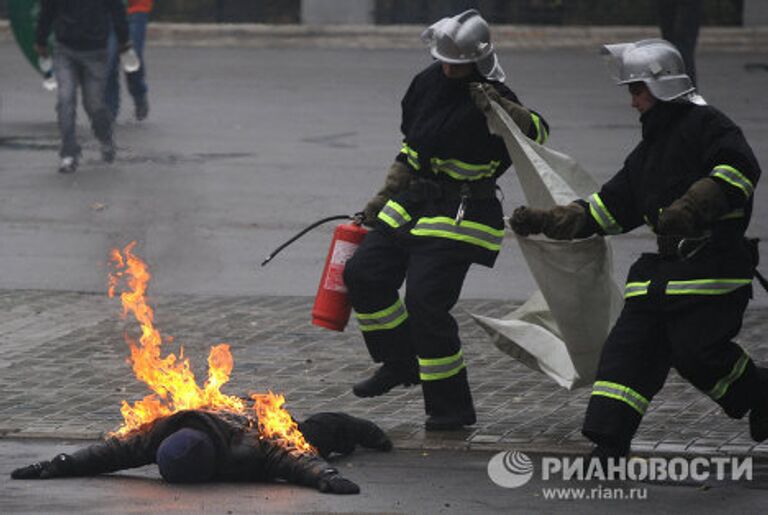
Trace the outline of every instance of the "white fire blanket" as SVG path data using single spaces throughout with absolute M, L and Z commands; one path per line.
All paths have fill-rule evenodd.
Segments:
M 612 253 L 609 243 L 601 236 L 564 242 L 537 237 L 516 237 L 525 259 L 540 289 L 524 304 L 500 320 L 473 314 L 473 318 L 489 333 L 494 344 L 503 352 L 517 359 L 531 368 L 542 372 L 564 387 L 569 389 L 592 384 L 603 344 L 622 307 L 623 297 L 612 276 Z M 580 165 L 568 156 L 537 144 L 526 137 L 501 107 L 492 101 L 493 111 L 488 114 L 489 129 L 504 139 L 529 206 L 543 208 L 566 204 L 597 191 L 598 185 Z

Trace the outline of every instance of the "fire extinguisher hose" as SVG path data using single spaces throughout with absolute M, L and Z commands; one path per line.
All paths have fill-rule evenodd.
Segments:
M 268 263 L 280 252 L 285 248 L 315 228 L 328 222 L 339 220 L 355 220 L 359 219 L 361 214 L 359 213 L 354 215 L 336 215 L 327 217 L 319 220 L 309 225 L 294 236 L 279 246 L 267 256 L 261 264 L 262 267 Z

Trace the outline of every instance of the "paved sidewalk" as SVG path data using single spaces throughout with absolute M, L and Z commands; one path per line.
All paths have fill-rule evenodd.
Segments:
M 357 399 L 350 391 L 352 383 L 373 370 L 353 322 L 343 334 L 316 328 L 310 324 L 311 297 L 246 297 L 178 296 L 152 298 L 158 329 L 182 345 L 202 383 L 208 347 L 223 342 L 231 344 L 236 367 L 226 393 L 239 394 L 270 389 L 286 395 L 288 409 L 300 417 L 320 410 L 341 410 L 374 419 L 393 435 L 397 445 L 403 448 L 434 448 L 579 452 L 589 447 L 579 431 L 589 391 L 567 392 L 498 351 L 468 315 L 472 311 L 500 317 L 515 306 L 501 301 L 463 300 L 455 311 L 460 324 L 479 421 L 473 430 L 427 435 L 422 428 L 424 418 L 419 388 L 400 388 L 378 399 Z M 135 379 L 126 362 L 128 351 L 122 331 L 136 331 L 136 322 L 121 320 L 119 302 L 104 295 L 22 290 L 0 292 L 0 408 L 0 437 L 92 439 L 120 424 L 120 400 L 137 400 L 149 392 Z M 673 373 L 661 394 L 652 403 L 635 442 L 634 451 L 654 453 L 724 453 L 768 457 L 768 443 L 755 446 L 748 436 L 747 422 L 729 420 L 716 405 Z M 749 310 L 739 340 L 757 361 L 768 362 L 768 346 L 762 337 L 768 321 L 768 309 Z

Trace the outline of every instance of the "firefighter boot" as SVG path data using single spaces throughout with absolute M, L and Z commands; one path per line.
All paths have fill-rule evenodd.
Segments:
M 422 387 L 425 403 L 425 410 L 428 416 L 425 422 L 425 430 L 430 431 L 458 430 L 476 423 L 476 415 L 467 376 L 466 369 L 462 369 L 458 374 L 445 379 L 422 382 Z
M 353 393 L 359 397 L 372 397 L 379 396 L 388 392 L 396 386 L 400 385 L 409 386 L 420 383 L 417 366 L 415 362 L 403 361 L 386 362 L 369 378 L 358 383 L 353 386 Z
M 607 476 L 610 471 L 618 471 L 622 468 L 626 468 L 626 461 L 629 454 L 629 446 L 616 446 L 601 444 L 592 449 L 592 450 L 582 463 L 582 477 L 585 479 L 591 479 L 602 476 Z
M 753 440 L 757 442 L 761 442 L 768 439 L 768 369 L 764 368 L 758 368 L 758 374 L 760 387 L 749 414 L 749 420 L 750 434 Z
M 442 431 L 457 430 L 461 429 L 465 426 L 473 426 L 476 422 L 476 416 L 473 412 L 461 415 L 429 415 L 425 422 L 425 429 L 428 431 Z

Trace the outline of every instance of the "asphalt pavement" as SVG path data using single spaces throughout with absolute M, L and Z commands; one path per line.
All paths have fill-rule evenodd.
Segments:
M 145 475 L 46 483 L 45 487 L 3 480 L 3 511 L 84 511 L 82 501 L 52 502 L 69 485 L 97 501 L 89 510 L 147 511 L 151 503 L 131 505 L 125 499 L 146 498 L 163 510 L 225 512 L 234 494 L 259 503 L 263 494 L 271 496 L 270 511 L 472 512 L 521 510 L 583 511 L 583 505 L 562 503 L 553 508 L 529 491 L 501 489 L 490 483 L 482 467 L 493 452 L 515 449 L 531 453 L 580 453 L 589 449 L 579 430 L 589 393 L 585 391 L 567 392 L 499 352 L 469 317 L 470 312 L 501 316 L 525 300 L 535 287 L 512 237 L 507 240 L 496 268 L 472 270 L 457 310 L 479 421 L 470 431 L 425 434 L 420 391 L 401 388 L 381 399 L 356 399 L 350 385 L 373 370 L 353 324 L 342 334 L 310 326 L 309 313 L 333 227 L 321 228 L 289 248 L 264 269 L 257 265 L 273 248 L 312 221 L 327 215 L 356 212 L 379 185 L 399 146 L 399 101 L 412 75 L 430 61 L 423 51 L 372 49 L 267 49 L 151 47 L 147 50 L 151 112 L 146 122 L 134 122 L 127 98 L 117 127 L 118 159 L 112 166 L 99 162 L 97 148 L 81 116 L 79 128 L 85 151 L 81 168 L 72 176 L 57 175 L 54 99 L 11 44 L 0 44 L 0 331 L 0 445 L 4 473 L 17 464 L 50 456 L 64 441 L 45 444 L 31 439 L 91 440 L 119 423 L 119 402 L 146 394 L 124 362 L 128 352 L 122 334 L 134 326 L 119 317 L 120 308 L 105 296 L 109 250 L 134 240 L 154 273 L 150 288 L 160 330 L 174 337 L 201 368 L 209 345 L 231 343 L 236 366 L 228 392 L 275 390 L 286 394 L 289 408 L 299 416 L 332 408 L 375 419 L 393 436 L 399 453 L 351 458 L 348 465 L 363 470 L 364 484 L 384 484 L 349 502 L 284 487 L 259 487 L 252 491 L 217 485 L 203 492 L 162 488 Z M 551 146 L 574 156 L 602 182 L 614 173 L 639 136 L 637 117 L 624 90 L 613 85 L 596 52 L 572 49 L 509 51 L 501 56 L 511 86 L 526 104 L 544 113 L 552 128 Z M 768 456 L 768 446 L 750 442 L 745 421 L 729 421 L 714 404 L 673 373 L 646 415 L 633 449 L 641 454 Z M 768 163 L 768 74 L 760 67 L 764 54 L 706 52 L 699 53 L 699 78 L 704 96 L 740 124 L 762 163 Z M 739 340 L 757 361 L 768 362 L 768 348 L 763 337 L 768 319 L 768 294 L 757 289 Z M 670 490 L 670 499 L 714 510 L 723 498 L 747 510 L 762 492 L 729 484 L 722 496 L 707 497 L 698 490 Z M 618 282 L 637 253 L 654 245 L 650 232 L 612 238 Z M 766 239 L 768 230 L 768 189 L 758 187 L 751 234 Z M 502 179 L 507 213 L 523 202 L 512 170 Z M 393 505 L 391 500 L 408 495 L 429 495 L 432 504 Z M 428 467 L 413 465 L 423 453 L 438 458 Z M 409 470 L 427 482 L 402 481 Z M 471 479 L 455 472 L 465 466 L 475 471 Z M 484 488 L 462 490 L 473 481 L 484 481 Z M 624 504 L 622 510 L 641 510 L 644 505 Z M 232 511 L 248 510 L 251 505 L 233 504 Z M 118 487 L 104 494 L 105 480 Z
M 325 514 L 329 513 L 412 514 L 561 513 L 623 514 L 680 512 L 689 513 L 761 513 L 768 485 L 768 468 L 756 466 L 751 480 L 729 481 L 712 480 L 678 483 L 659 481 L 583 481 L 555 479 L 544 480 L 537 474 L 526 484 L 516 488 L 502 488 L 491 481 L 486 471 L 494 453 L 484 452 L 397 450 L 390 453 L 356 451 L 353 455 L 332 460 L 333 465 L 362 488 L 359 495 L 341 496 L 321 494 L 309 488 L 280 484 L 242 484 L 168 485 L 160 480 L 156 467 L 152 466 L 91 478 L 39 481 L 14 481 L 0 474 L 0 510 L 4 513 L 216 513 L 221 514 L 256 513 Z M 79 445 L 65 441 L 0 441 L 0 459 L 8 468 L 60 452 L 73 452 Z M 535 470 L 541 470 L 541 456 L 531 455 Z

